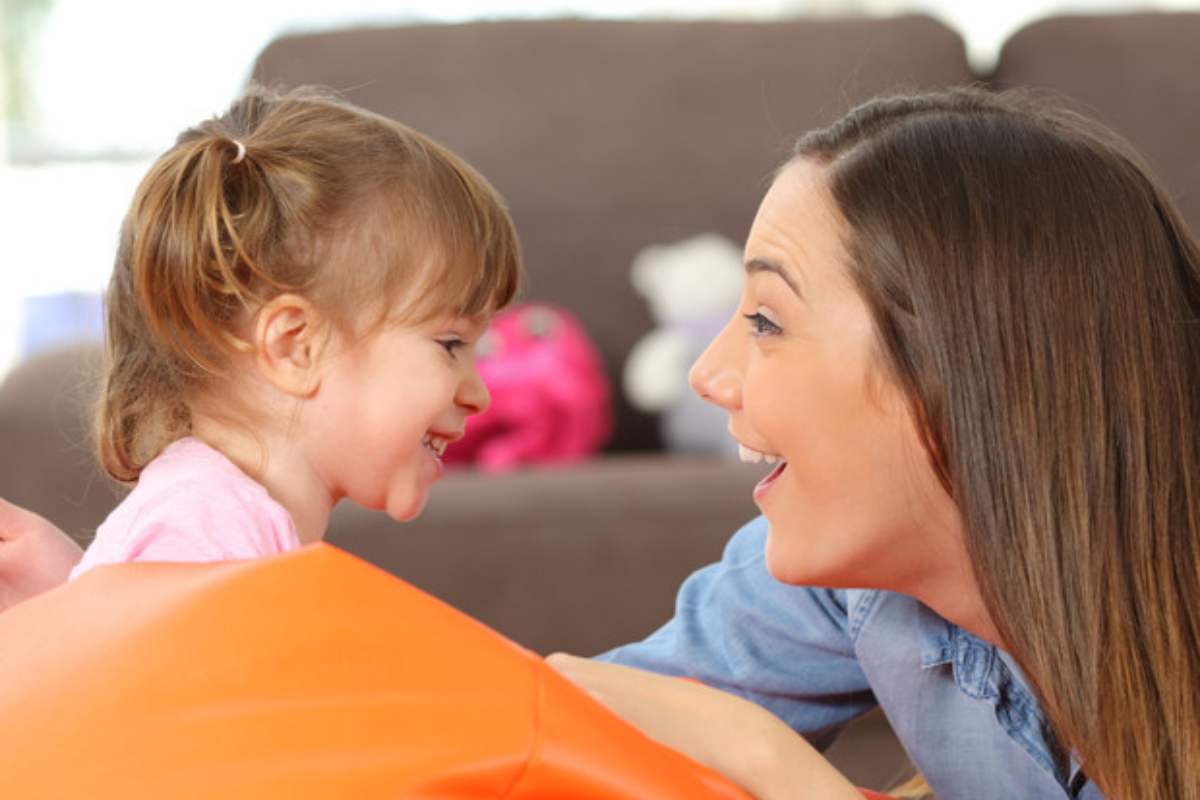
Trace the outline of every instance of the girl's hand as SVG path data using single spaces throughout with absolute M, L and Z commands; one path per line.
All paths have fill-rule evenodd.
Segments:
M 65 533 L 40 516 L 0 499 L 0 612 L 26 599 L 65 582 L 70 571 L 81 558 L 81 549 Z
M 746 700 L 697 683 L 622 666 L 558 653 L 546 657 L 547 663 L 651 738 L 725 775 L 755 797 L 770 800 L 789 798 L 819 798 L 823 800 L 863 800 L 858 790 L 798 734 L 765 709 Z

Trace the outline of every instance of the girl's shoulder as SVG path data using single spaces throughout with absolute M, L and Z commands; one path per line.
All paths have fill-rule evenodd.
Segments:
M 181 561 L 198 562 L 258 557 L 292 550 L 299 546 L 298 534 L 288 512 L 256 482 L 220 453 L 200 440 L 188 437 L 170 445 L 144 469 L 135 488 L 97 530 L 96 537 L 72 577 L 102 563 L 138 561 Z

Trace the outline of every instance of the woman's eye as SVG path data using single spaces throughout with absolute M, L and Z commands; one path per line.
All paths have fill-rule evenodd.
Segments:
M 749 314 L 743 316 L 750 322 L 753 336 L 762 336 L 777 335 L 783 331 L 780 327 L 760 312 Z

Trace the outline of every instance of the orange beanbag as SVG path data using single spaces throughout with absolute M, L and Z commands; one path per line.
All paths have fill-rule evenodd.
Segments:
M 129 564 L 96 568 L 79 579 L 0 614 L 0 768 L 5 798 L 221 798 L 356 798 L 746 798 L 744 793 L 717 774 L 643 736 L 545 665 L 541 659 L 453 609 L 372 566 L 329 545 L 314 545 L 291 554 L 256 561 L 203 564 Z

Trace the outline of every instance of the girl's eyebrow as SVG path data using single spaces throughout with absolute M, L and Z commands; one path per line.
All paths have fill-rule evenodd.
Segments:
M 798 298 L 803 299 L 802 294 L 797 284 L 791 275 L 780 263 L 762 258 L 753 258 L 745 263 L 745 270 L 747 275 L 762 272 L 768 272 L 776 274 L 784 281 Z
M 478 314 L 470 316 L 463 316 L 456 318 L 467 327 L 469 333 L 481 335 L 489 326 L 492 314 Z

